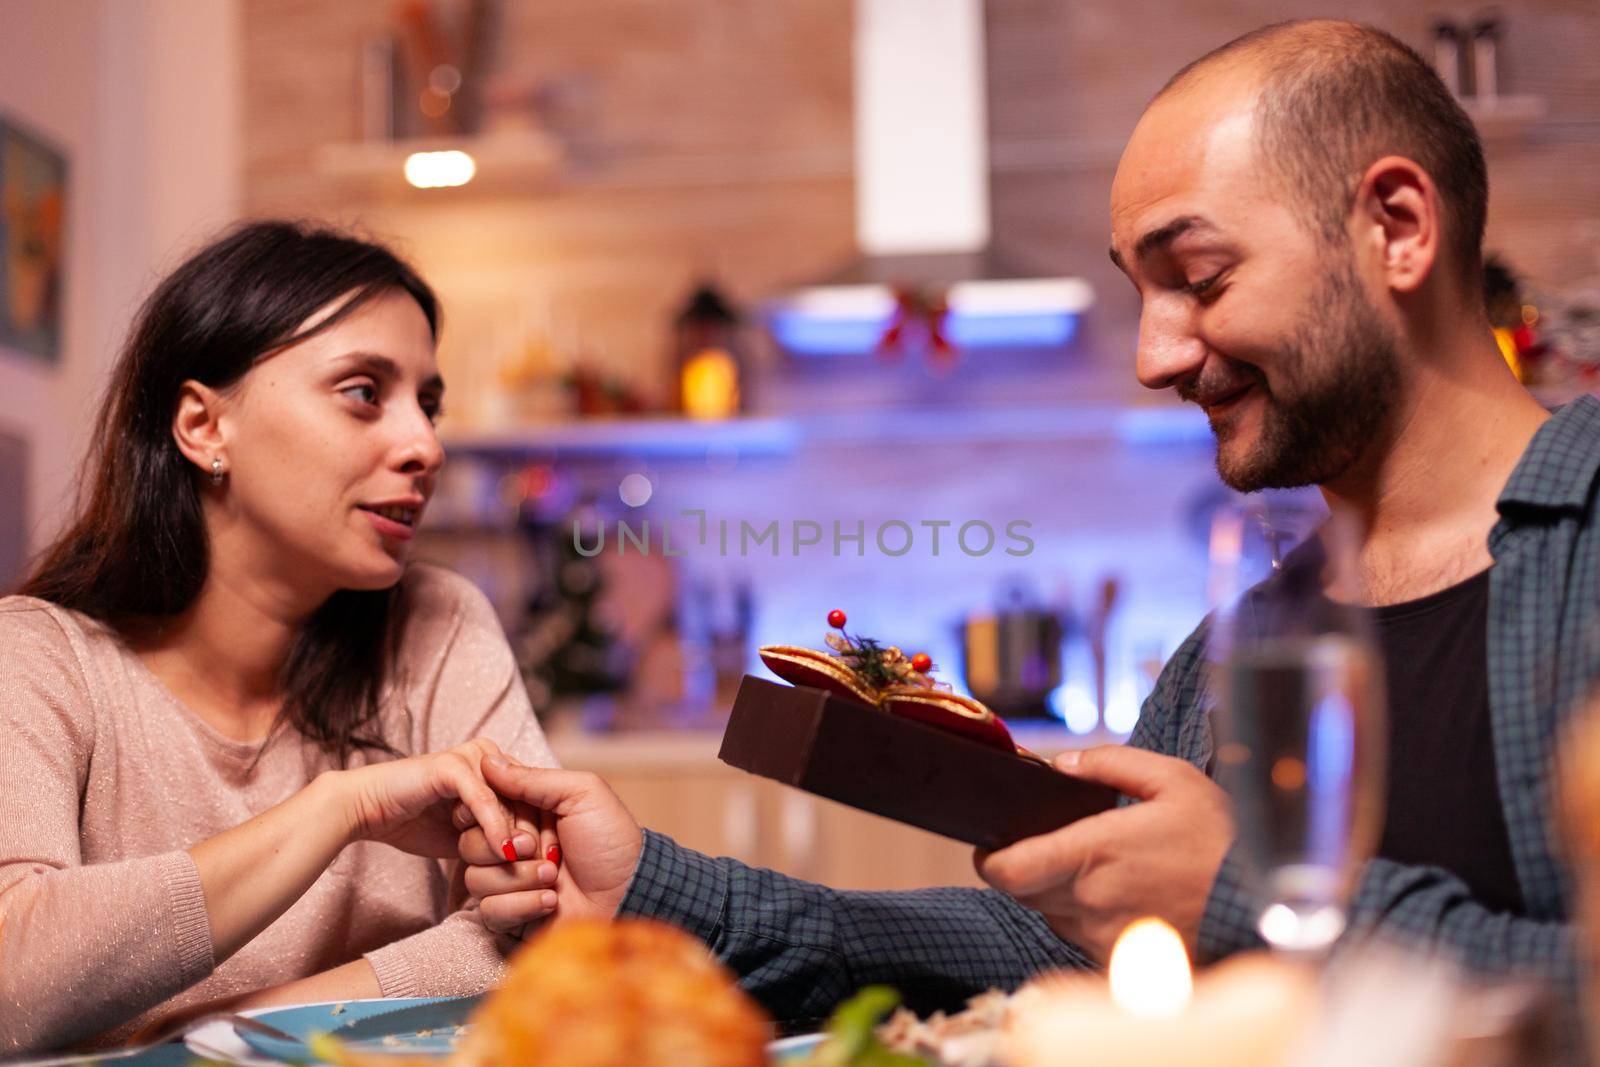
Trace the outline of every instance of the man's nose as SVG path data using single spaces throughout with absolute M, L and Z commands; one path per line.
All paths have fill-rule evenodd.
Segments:
M 1163 389 L 1198 373 L 1205 360 L 1205 345 L 1188 326 L 1189 317 L 1180 309 L 1167 307 L 1158 302 L 1147 302 L 1141 312 L 1135 374 L 1146 388 Z

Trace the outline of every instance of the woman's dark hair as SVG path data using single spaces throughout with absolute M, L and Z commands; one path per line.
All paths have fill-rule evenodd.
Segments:
M 280 220 L 242 224 L 195 254 L 161 282 L 143 305 L 109 381 L 80 485 L 79 515 L 42 557 L 18 591 L 114 624 L 123 619 L 178 615 L 195 601 L 209 572 L 209 544 L 201 506 L 203 474 L 176 448 L 172 426 L 181 385 L 189 379 L 219 390 L 234 385 L 261 359 L 327 329 L 376 296 L 399 289 L 415 298 L 437 338 L 439 311 L 434 293 L 412 268 L 383 246 L 332 230 Z M 384 591 L 339 591 L 317 610 L 295 642 L 279 679 L 284 700 L 280 717 L 344 763 L 355 749 L 393 750 L 372 727 L 404 614 L 398 584 Z M 308 330 L 299 329 L 312 315 L 349 293 L 337 311 Z

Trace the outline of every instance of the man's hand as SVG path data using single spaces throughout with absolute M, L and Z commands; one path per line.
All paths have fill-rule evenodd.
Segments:
M 557 897 L 555 920 L 578 917 L 612 918 L 621 901 L 638 861 L 643 841 L 642 832 L 625 806 L 605 782 L 594 774 L 524 766 L 491 756 L 483 761 L 484 778 L 497 794 L 515 808 L 538 810 L 552 816 L 562 855 L 553 888 Z M 467 864 L 466 887 L 481 900 L 480 911 L 489 928 L 508 930 L 543 917 L 546 911 L 540 890 L 531 890 L 527 882 L 543 883 L 536 868 L 522 873 L 523 864 L 507 864 L 478 827 L 473 827 L 459 837 L 460 855 Z
M 1027 839 L 990 854 L 979 849 L 974 862 L 982 879 L 1042 913 L 1053 930 L 1104 964 L 1119 933 L 1135 919 L 1154 915 L 1175 926 L 1194 955 L 1200 920 L 1218 869 L 1234 837 L 1231 807 L 1223 790 L 1187 761 L 1118 744 L 1061 754 L 1054 762 L 1058 770 L 1079 778 L 1106 784 L 1143 802 L 1088 817 L 1053 832 Z

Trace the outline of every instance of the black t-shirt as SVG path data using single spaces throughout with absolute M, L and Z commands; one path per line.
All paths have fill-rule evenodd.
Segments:
M 1525 907 L 1517 882 L 1498 789 L 1490 717 L 1486 655 L 1489 571 L 1485 570 L 1461 583 L 1420 599 L 1373 610 L 1378 638 L 1385 662 L 1389 734 L 1386 825 L 1377 854 L 1402 863 L 1443 867 L 1463 880 L 1479 903 L 1495 911 L 1521 914 Z

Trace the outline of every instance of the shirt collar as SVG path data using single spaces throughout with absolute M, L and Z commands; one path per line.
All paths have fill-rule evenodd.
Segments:
M 1600 468 L 1600 399 L 1584 396 L 1562 407 L 1538 429 L 1516 466 L 1497 500 L 1497 507 L 1502 514 L 1519 507 L 1562 509 L 1587 507 L 1596 473 Z

